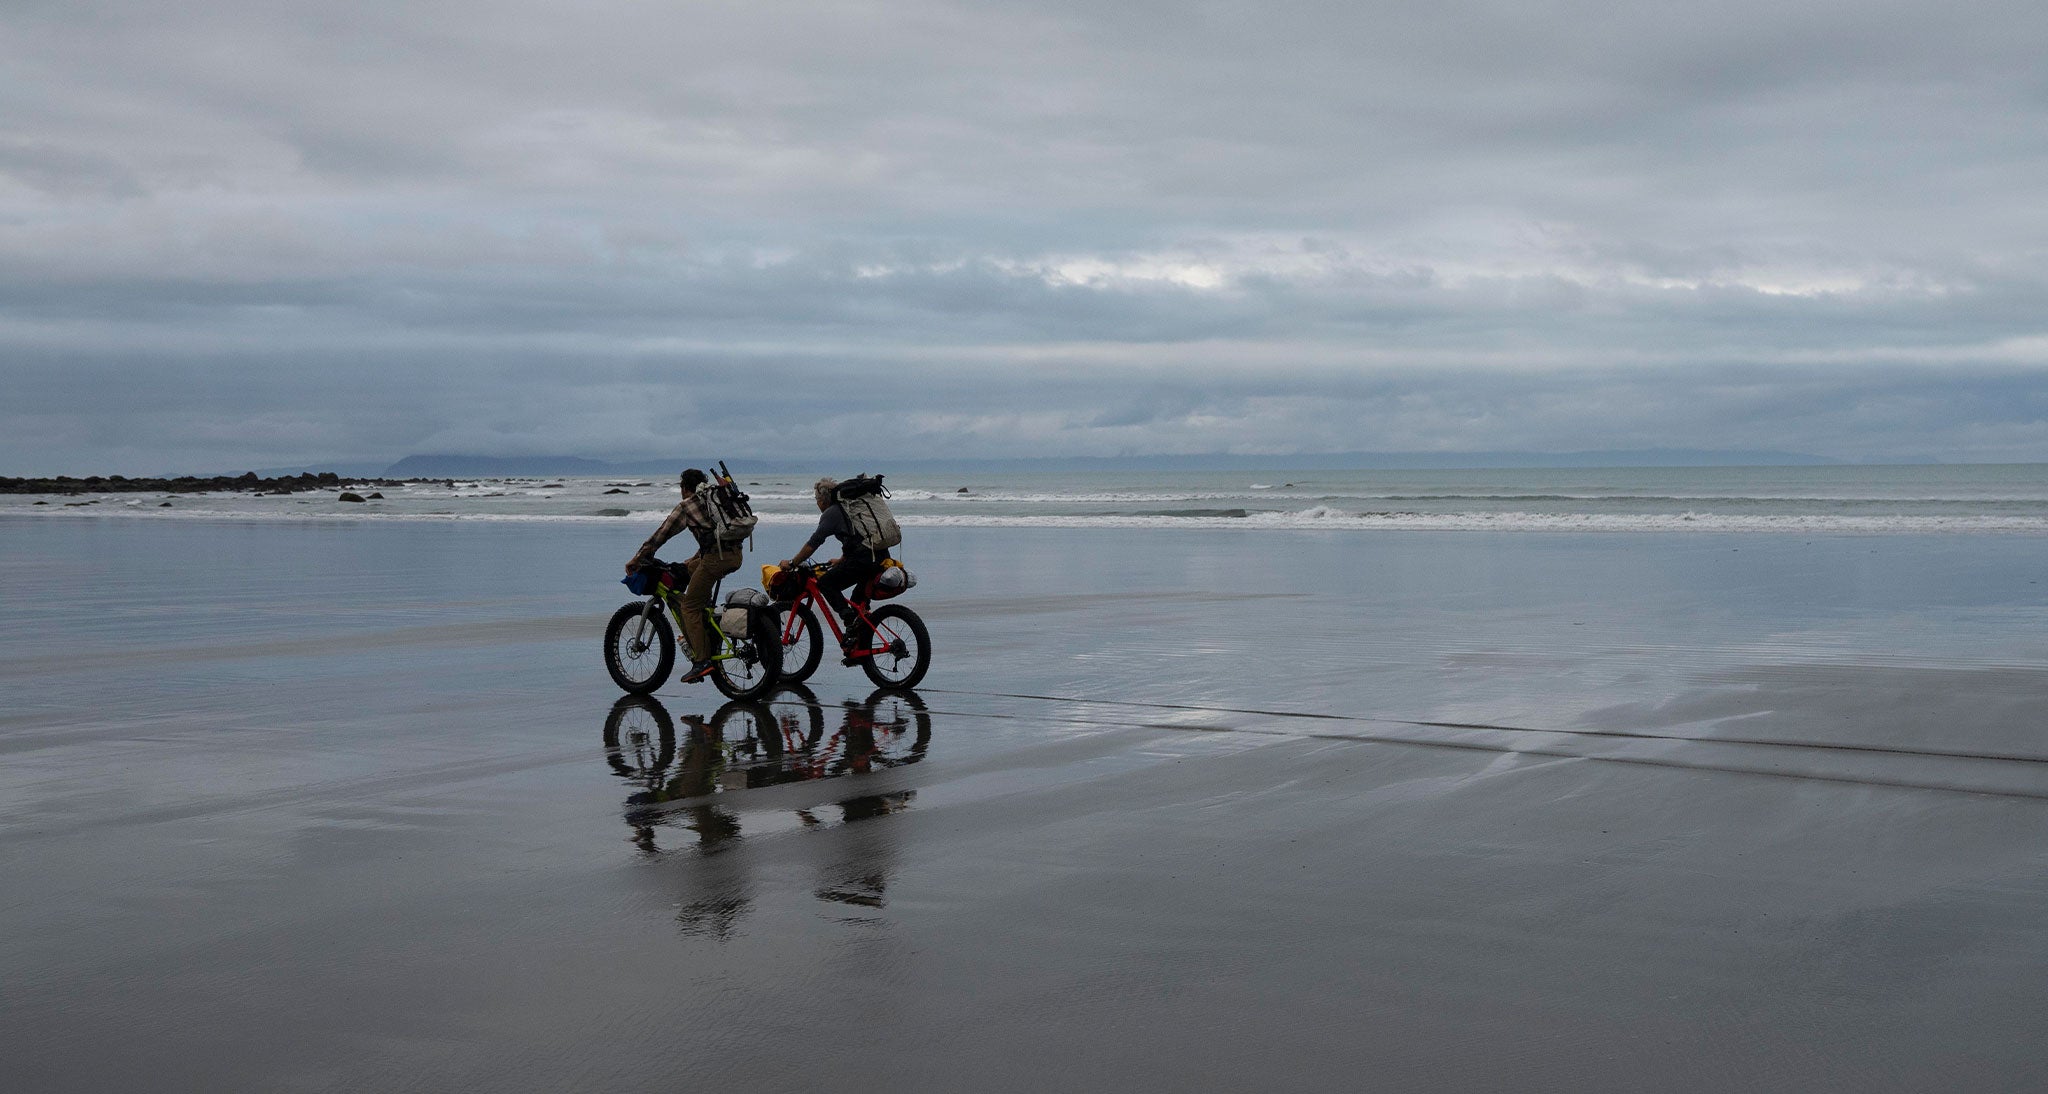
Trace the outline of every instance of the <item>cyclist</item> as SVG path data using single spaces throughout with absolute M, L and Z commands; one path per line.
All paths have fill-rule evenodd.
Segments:
M 741 545 L 721 545 L 714 533 L 714 523 L 696 494 L 697 488 L 709 481 L 705 472 L 692 467 L 683 471 L 680 478 L 681 500 L 625 567 L 628 575 L 653 562 L 656 550 L 686 529 L 692 533 L 698 545 L 698 552 L 680 565 L 688 569 L 688 582 L 681 599 L 681 620 L 691 667 L 681 680 L 686 683 L 701 680 L 713 670 L 713 652 L 707 628 L 706 612 L 717 581 L 741 568 Z
M 814 499 L 821 515 L 816 529 L 800 551 L 780 564 L 785 569 L 802 564 L 829 536 L 839 540 L 843 552 L 818 579 L 820 590 L 844 624 L 846 649 L 852 650 L 864 645 L 868 638 L 842 590 L 863 588 L 866 582 L 881 572 L 883 561 L 889 557 L 887 550 L 871 551 L 855 533 L 843 507 L 835 498 L 836 480 L 826 476 L 814 484 Z

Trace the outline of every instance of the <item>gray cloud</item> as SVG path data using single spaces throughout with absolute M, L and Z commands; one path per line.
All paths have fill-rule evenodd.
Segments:
M 2032 4 L 1749 2 L 1688 8 L 1574 3 L 833 5 L 444 3 L 385 10 L 212 1 L 12 3 L 0 23 L 0 382 L 0 471 L 150 470 L 379 458 L 427 448 L 651 455 L 708 432 L 725 451 L 825 453 L 868 431 L 895 455 L 1500 448 L 1770 447 L 1862 458 L 2046 459 L 2048 214 L 2034 194 L 2048 170 L 2047 12 Z

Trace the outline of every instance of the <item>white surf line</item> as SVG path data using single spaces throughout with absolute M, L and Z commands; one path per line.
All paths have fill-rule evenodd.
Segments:
M 1242 714 L 1310 720 L 1409 725 L 1434 728 L 1483 730 L 1704 744 L 1721 744 L 1963 760 L 2048 765 L 2048 756 L 2022 753 L 1971 752 L 1793 739 L 1726 737 L 1702 737 L 1641 731 L 1530 727 L 1492 724 L 1361 716 L 1313 712 L 1096 699 L 1016 693 L 997 693 L 942 689 L 926 689 L 936 693 L 1024 699 L 1065 703 Z

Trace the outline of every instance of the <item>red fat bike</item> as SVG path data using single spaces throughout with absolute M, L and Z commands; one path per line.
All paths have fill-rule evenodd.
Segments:
M 808 678 L 821 663 L 829 632 L 831 643 L 843 651 L 842 663 L 859 666 L 874 684 L 882 688 L 905 689 L 917 686 L 930 666 L 931 652 L 927 626 L 913 610 L 897 603 L 871 608 L 868 601 L 895 595 L 903 586 L 893 586 L 880 575 L 866 583 L 849 601 L 855 616 L 850 640 L 816 580 L 828 567 L 808 564 L 784 570 L 764 565 L 764 582 L 775 602 L 771 607 L 782 641 L 782 681 L 798 683 Z

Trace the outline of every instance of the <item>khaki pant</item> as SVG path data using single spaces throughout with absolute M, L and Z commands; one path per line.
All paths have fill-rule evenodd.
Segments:
M 742 548 L 734 546 L 721 553 L 700 553 L 688 562 L 690 577 L 680 602 L 686 651 L 692 663 L 708 659 L 717 651 L 711 646 L 705 613 L 710 603 L 714 585 L 722 578 L 738 570 L 742 563 Z

